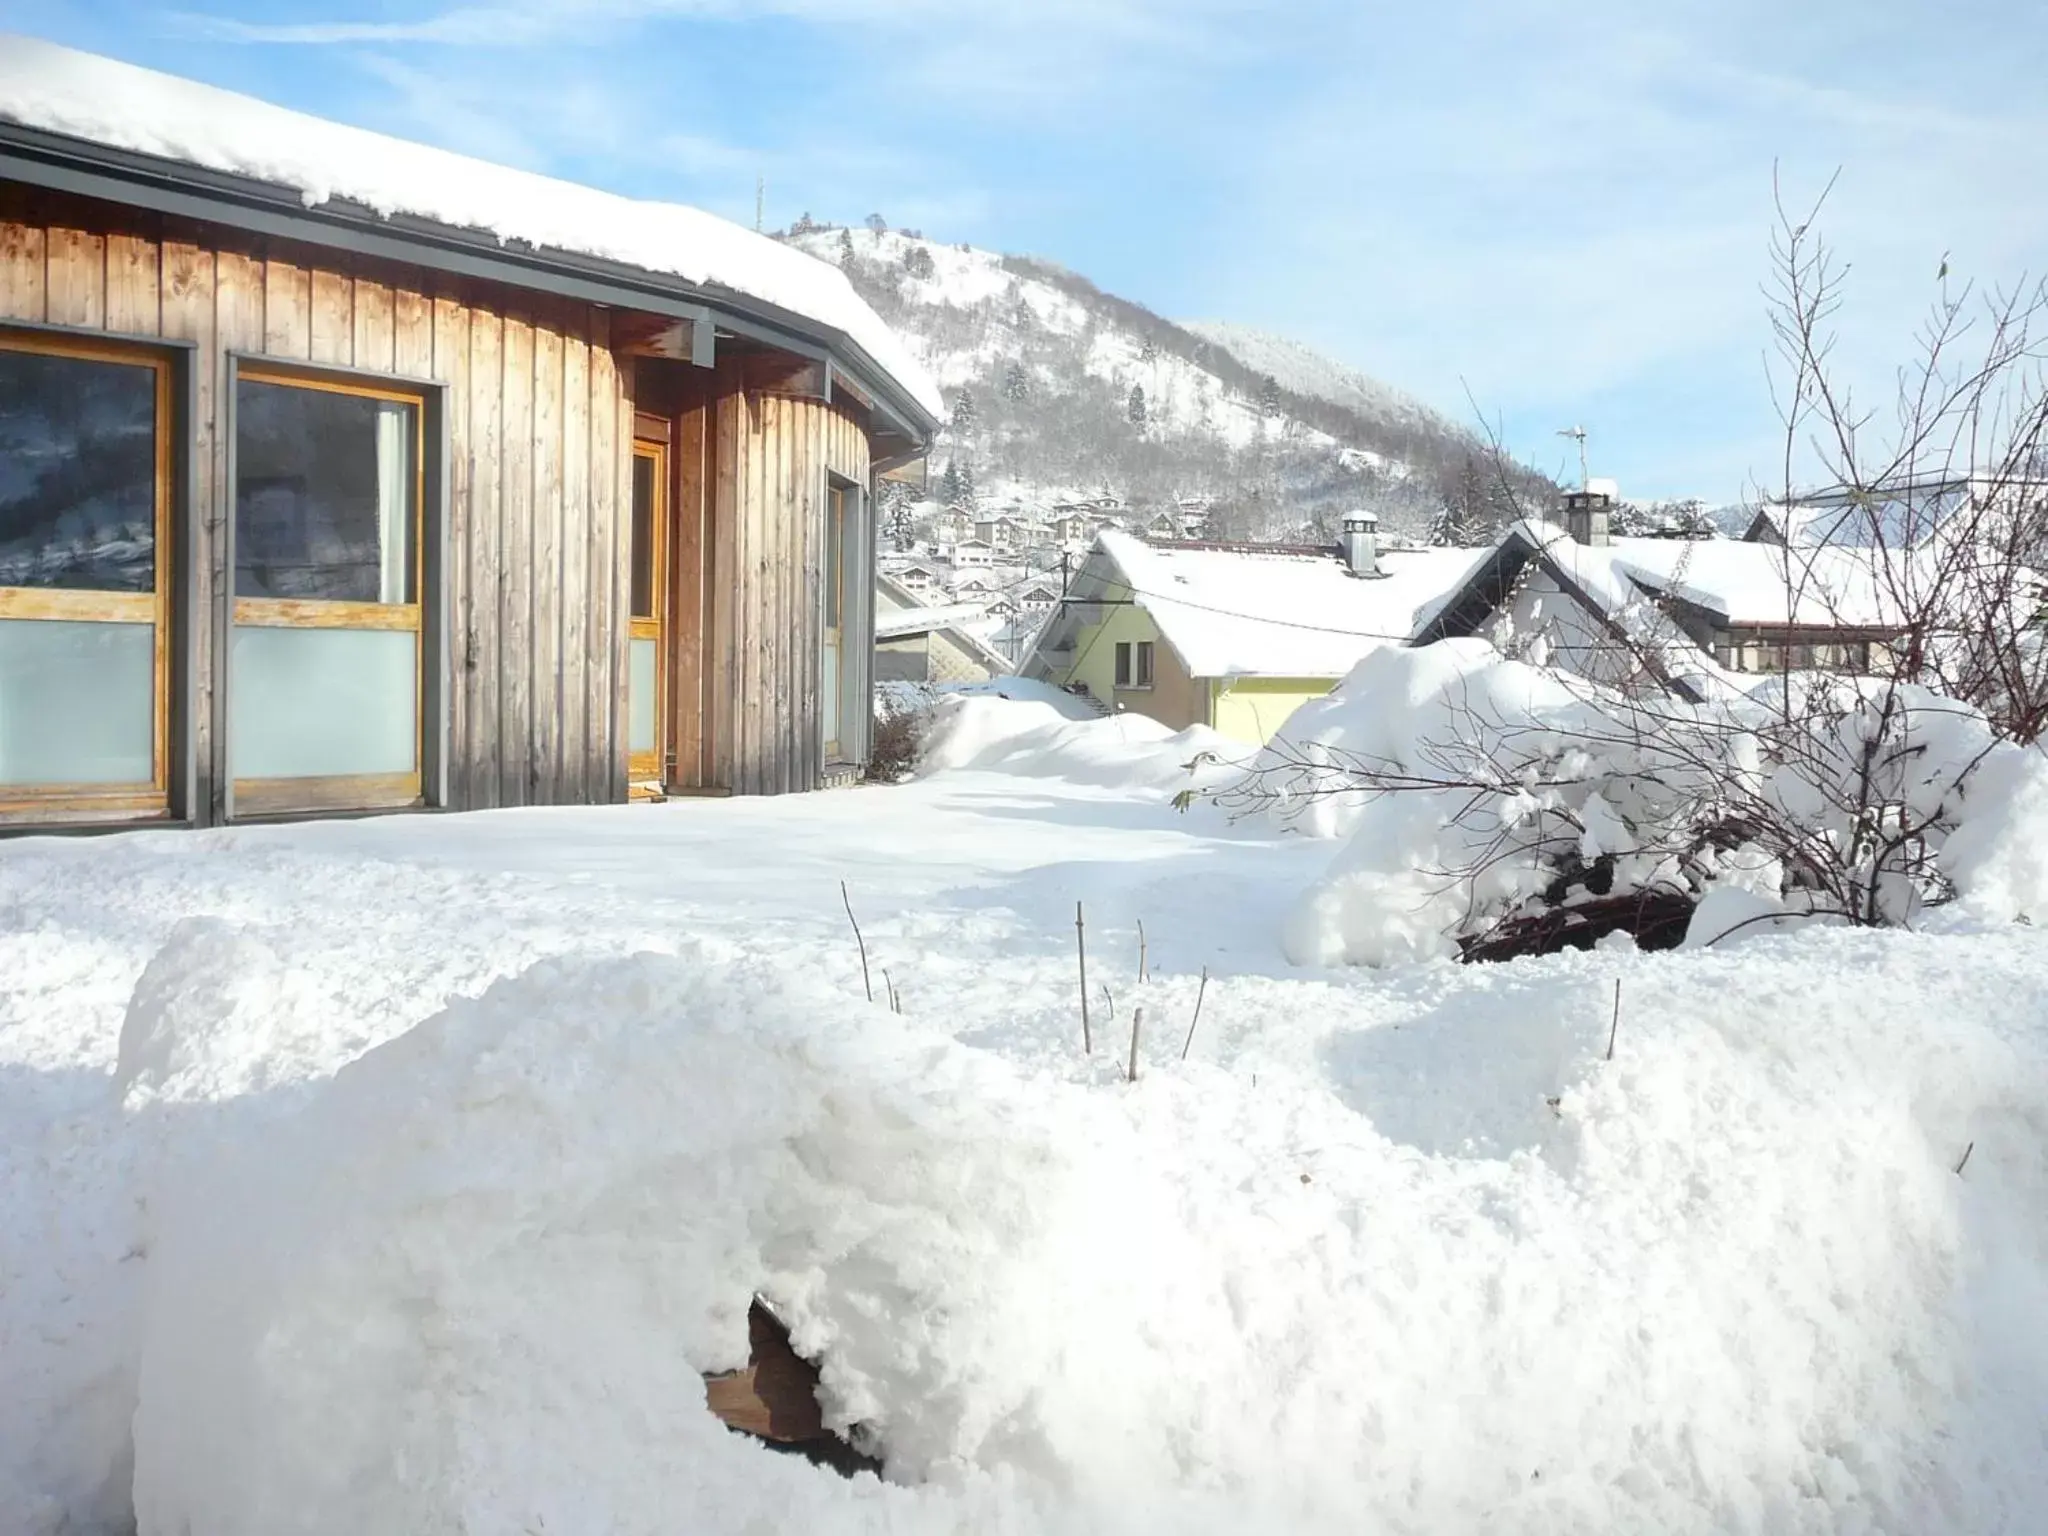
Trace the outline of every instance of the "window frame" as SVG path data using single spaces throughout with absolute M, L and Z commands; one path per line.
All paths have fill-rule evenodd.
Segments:
M 1147 640 L 1127 640 L 1115 642 L 1113 685 L 1117 691 L 1151 691 L 1154 686 L 1154 642 Z
M 0 785 L 0 819 L 33 826 L 66 820 L 169 819 L 176 778 L 173 749 L 174 626 L 179 618 L 172 599 L 182 588 L 183 562 L 176 541 L 178 444 L 185 430 L 174 373 L 179 368 L 178 344 L 104 333 L 0 322 L 0 350 L 148 368 L 153 374 L 154 445 L 152 453 L 154 562 L 152 590 L 147 594 L 90 589 L 0 587 L 0 619 L 152 624 L 151 775 L 147 783 L 63 783 Z
M 672 464 L 669 441 L 635 433 L 631 451 L 635 466 L 642 457 L 653 461 L 653 505 L 650 511 L 650 590 L 652 615 L 632 613 L 632 588 L 634 571 L 632 485 L 628 486 L 628 577 L 625 587 L 629 651 L 633 640 L 651 640 L 655 643 L 654 744 L 647 752 L 635 752 L 631 745 L 631 697 L 619 737 L 626 753 L 628 798 L 654 798 L 655 791 L 634 786 L 664 784 L 671 711 L 668 707 L 669 646 L 666 639 L 669 605 L 667 529 L 670 519 L 670 479 Z
M 430 435 L 430 417 L 440 415 L 435 382 L 307 365 L 253 353 L 228 355 L 221 416 L 227 446 L 225 478 L 216 494 L 223 516 L 222 589 L 215 600 L 224 614 L 217 667 L 221 701 L 216 717 L 226 819 L 405 809 L 427 804 L 430 779 L 436 774 L 436 721 L 443 707 L 428 664 L 437 640 L 428 613 L 440 605 L 440 562 L 431 559 L 427 531 L 436 504 L 429 500 L 430 487 L 445 486 L 445 476 L 430 468 L 430 450 L 445 433 Z M 412 600 L 403 604 L 296 598 L 244 598 L 235 591 L 238 569 L 240 386 L 245 381 L 405 404 L 414 407 L 413 459 Z M 409 772 L 360 775 L 315 775 L 268 778 L 242 777 L 234 769 L 232 653 L 237 627 L 410 632 L 414 637 L 414 764 Z

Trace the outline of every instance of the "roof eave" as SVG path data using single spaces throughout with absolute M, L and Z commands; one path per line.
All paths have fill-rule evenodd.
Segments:
M 0 178 L 244 230 L 615 307 L 710 323 L 797 355 L 832 361 L 875 398 L 876 409 L 925 452 L 941 424 L 846 332 L 721 285 L 703 284 L 598 257 L 501 241 L 491 234 L 403 214 L 387 217 L 372 208 L 335 199 L 310 206 L 290 187 L 0 120 Z

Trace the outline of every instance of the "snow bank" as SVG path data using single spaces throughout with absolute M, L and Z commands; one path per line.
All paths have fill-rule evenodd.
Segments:
M 1283 945 L 1296 963 L 1385 965 L 1454 954 L 1460 941 L 1515 917 L 1608 895 L 1741 893 L 1718 900 L 1695 940 L 1768 931 L 1767 912 L 1918 923 L 1936 894 L 1956 901 L 1940 922 L 2009 922 L 2048 908 L 2048 754 L 1997 740 L 1980 712 L 1923 690 L 1808 674 L 1693 706 L 1661 694 L 1639 701 L 1555 670 L 1507 659 L 1476 638 L 1372 654 L 1329 697 L 1302 707 L 1238 780 L 1214 792 L 1225 808 L 1347 843 L 1288 920 Z M 1914 835 L 1887 842 L 1888 830 L 1910 824 Z
M 292 188 L 310 208 L 337 199 L 368 207 L 386 219 L 405 214 L 531 246 L 594 256 L 755 297 L 845 333 L 935 419 L 947 414 L 936 385 L 898 337 L 859 296 L 839 268 L 693 207 L 633 199 L 327 121 L 209 86 L 22 36 L 0 33 L 0 118 L 61 134 Z
M 1167 810 L 1042 780 L 1043 815 L 944 774 L 885 794 L 407 819 L 6 845 L 0 866 L 0 1472 L 5 1536 L 764 1533 L 1479 1532 L 1542 1536 L 1628 1531 L 1885 1536 L 2048 1529 L 2048 941 L 2031 928 L 1953 937 L 1811 929 L 1723 950 L 1289 977 L 1256 914 L 1285 902 L 1313 848 L 1190 830 Z M 828 1413 L 867 1426 L 890 1478 L 846 1481 L 716 1428 L 696 1373 L 738 1359 L 751 1290 L 764 1290 L 823 1364 Z M 1088 898 L 1091 968 L 1147 1013 L 1139 1082 L 1074 1047 L 1071 898 Z M 905 1017 L 865 1005 L 837 882 L 850 867 L 869 945 L 904 987 Z M 1137 985 L 1119 905 L 1151 916 L 1153 979 Z M 1193 1061 L 1177 1059 L 1200 964 L 1213 966 Z M 1604 1060 L 1615 976 L 1625 983 L 1617 1050 Z
M 999 692 L 966 692 L 943 697 L 936 707 L 923 758 L 924 772 L 967 769 L 1054 778 L 1106 788 L 1163 791 L 1202 787 L 1236 776 L 1227 765 L 1243 754 L 1241 745 L 1206 727 L 1194 725 L 1177 732 L 1145 716 L 1127 713 L 1098 717 L 1070 696 L 1011 698 Z
M 1331 1037 L 1328 1083 L 1167 1069 L 1137 1085 L 1039 1080 L 775 964 L 720 965 L 695 956 L 547 961 L 368 1054 L 283 1120 L 245 1119 L 225 1102 L 199 1150 L 157 1188 L 134 1446 L 140 1536 L 521 1530 L 637 1536 L 674 1531 L 1594 1531 L 2018 1531 L 2048 1509 L 2048 1355 L 2038 1342 L 2048 1257 L 2048 968 L 2006 946 L 1955 959 L 1816 934 L 1763 960 L 1705 957 L 1634 977 L 1617 1062 L 1597 1064 L 1605 981 L 1561 967 L 1387 1029 Z M 763 1454 L 707 1417 L 697 1373 L 742 1359 L 746 1297 L 758 1288 L 825 1365 L 826 1412 L 887 1455 L 890 1486 Z M 1489 1103 L 1505 1145 L 1456 1147 L 1445 1133 Z M 1395 1089 L 1421 1071 L 1440 1117 Z M 1950 1169 L 1973 1139 L 1968 1181 Z

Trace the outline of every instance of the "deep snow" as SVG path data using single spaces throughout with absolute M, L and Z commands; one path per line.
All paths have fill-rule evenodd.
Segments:
M 140 1534 L 778 1531 L 2021 1532 L 2048 1525 L 2048 951 L 2030 926 L 1943 937 L 1815 931 L 1697 953 L 1576 955 L 1494 968 L 1297 971 L 1279 953 L 1282 919 L 1329 858 L 1328 844 L 1168 808 L 1154 741 L 1116 784 L 1098 731 L 983 695 L 961 708 L 984 761 L 1002 752 L 1001 709 L 1042 737 L 1001 772 L 944 769 L 902 787 L 758 800 L 0 844 L 0 1528 L 31 1533 L 113 1529 L 127 1508 L 129 1424 Z M 749 1290 L 766 1292 L 825 1363 L 829 1413 L 878 1434 L 892 1482 L 845 1481 L 726 1434 L 702 1412 L 697 1372 L 736 1361 Z M 1086 902 L 1099 1046 L 1082 1058 L 1073 981 L 1073 903 Z M 867 1005 L 839 881 L 845 880 L 881 979 L 901 991 L 904 1017 Z M 1119 1071 L 1135 1007 L 1146 1010 L 1138 1083 Z M 1204 966 L 1211 974 L 1189 1063 L 1177 1060 Z M 1614 1061 L 1604 1060 L 1615 976 L 1624 996 Z M 1145 921 L 1151 980 L 1135 980 L 1137 920 Z

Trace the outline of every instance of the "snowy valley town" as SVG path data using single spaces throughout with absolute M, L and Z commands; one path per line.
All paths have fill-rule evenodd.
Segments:
M 2048 1530 L 2048 190 L 2047 16 L 1965 17 L 1922 4 L 1388 11 L 1339 0 L 1053 0 L 1030 6 L 219 0 L 229 10 L 0 0 L 0 1536 L 1122 1536 L 2039 1536 Z

